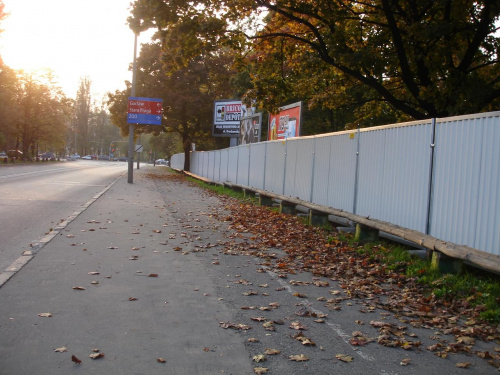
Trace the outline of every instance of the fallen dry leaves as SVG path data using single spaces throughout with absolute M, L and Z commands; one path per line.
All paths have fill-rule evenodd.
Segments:
M 300 362 L 309 361 L 309 358 L 303 354 L 299 354 L 301 355 L 293 355 L 289 356 L 289 358 L 291 361 L 295 361 Z
M 82 361 L 74 355 L 72 355 L 71 360 L 77 364 L 81 364 Z
M 256 367 L 258 368 L 254 368 L 254 372 L 259 375 L 262 374 L 263 374 L 268 372 L 268 368 L 260 367 Z
M 292 279 L 288 283 L 293 286 L 312 285 L 319 287 L 328 287 L 331 283 L 325 277 L 340 286 L 340 290 L 333 289 L 329 292 L 333 298 L 318 298 L 331 311 L 340 311 L 344 305 L 351 306 L 355 303 L 360 304 L 360 313 L 371 313 L 381 309 L 397 317 L 402 324 L 397 325 L 375 319 L 369 324 L 380 332 L 377 338 L 370 338 L 364 335 L 353 336 L 350 340 L 352 346 L 362 346 L 374 342 L 387 347 L 394 347 L 406 350 L 420 350 L 422 345 L 410 328 L 425 328 L 457 337 L 455 342 L 438 343 L 425 348 L 444 359 L 450 353 L 473 354 L 488 361 L 495 367 L 500 361 L 500 353 L 473 351 L 476 340 L 489 341 L 500 340 L 500 329 L 479 320 L 480 307 L 474 307 L 466 300 L 445 301 L 429 294 L 416 280 L 397 271 L 386 268 L 384 264 L 384 255 L 388 250 L 381 246 L 373 246 L 373 254 L 365 254 L 337 238 L 328 238 L 321 229 L 303 225 L 299 218 L 233 199 L 223 197 L 226 208 L 230 210 L 230 216 L 213 214 L 220 220 L 228 223 L 230 229 L 235 231 L 224 244 L 223 253 L 229 255 L 247 255 L 263 259 L 258 272 L 272 271 L 281 279 L 306 271 L 321 279 L 310 282 Z M 237 240 L 240 233 L 251 234 L 251 242 Z M 306 317 L 315 315 L 302 308 L 296 315 Z M 300 330 L 305 327 L 298 322 L 293 322 L 289 328 Z M 304 292 L 293 292 L 296 298 L 308 298 Z M 264 328 L 274 330 L 273 322 L 264 322 Z M 275 249 L 280 249 L 286 255 L 279 257 L 274 254 Z M 254 290 L 243 293 L 247 296 L 258 295 Z M 363 325 L 363 321 L 357 320 L 356 324 Z M 246 280 L 237 283 L 252 283 Z

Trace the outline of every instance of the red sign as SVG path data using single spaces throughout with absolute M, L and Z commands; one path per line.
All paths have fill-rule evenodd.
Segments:
M 300 136 L 301 116 L 301 101 L 281 108 L 277 114 L 270 114 L 268 124 L 268 140 L 281 140 Z
M 151 101 L 151 99 L 147 100 L 139 100 L 143 98 L 130 98 L 128 101 L 128 113 L 136 114 L 153 115 L 162 115 L 162 102 L 156 101 Z

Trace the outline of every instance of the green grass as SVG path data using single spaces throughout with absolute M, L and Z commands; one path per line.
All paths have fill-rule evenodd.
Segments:
M 220 195 L 224 195 L 232 197 L 240 200 L 249 201 L 256 201 L 258 200 L 254 197 L 245 196 L 244 192 L 231 189 L 218 184 L 209 184 L 205 182 L 192 177 L 186 176 L 186 179 L 198 185 L 203 188 L 210 190 Z
M 385 264 L 387 272 L 396 272 L 416 279 L 419 284 L 427 288 L 429 293 L 440 299 L 450 303 L 458 299 L 467 300 L 471 307 L 480 307 L 480 318 L 495 323 L 500 323 L 500 280 L 498 276 L 470 267 L 465 267 L 463 272 L 456 274 L 443 274 L 433 268 L 430 259 L 422 259 L 408 252 L 409 248 L 401 245 L 386 241 L 375 242 L 357 246 L 356 251 L 362 255 L 369 256 L 371 261 L 377 261 Z M 349 234 L 341 234 L 343 238 L 352 246 L 356 245 Z

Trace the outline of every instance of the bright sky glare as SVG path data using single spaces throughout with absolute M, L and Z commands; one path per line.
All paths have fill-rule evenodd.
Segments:
M 100 100 L 106 93 L 125 89 L 125 80 L 132 81 L 132 74 L 128 68 L 133 59 L 134 35 L 126 23 L 132 0 L 4 0 L 5 11 L 11 14 L 0 25 L 4 32 L 0 34 L 0 54 L 6 65 L 13 69 L 30 71 L 49 67 L 54 73 L 59 84 L 68 97 L 75 98 L 81 77 L 88 76 L 92 82 L 91 91 L 94 99 Z M 139 44 L 149 42 L 147 35 L 140 35 Z

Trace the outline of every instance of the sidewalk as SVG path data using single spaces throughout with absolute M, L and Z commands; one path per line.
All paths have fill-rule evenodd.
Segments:
M 128 184 L 125 176 L 73 221 L 0 289 L 0 374 L 222 374 L 253 374 L 251 361 L 239 337 L 220 328 L 218 321 L 231 321 L 229 309 L 218 299 L 211 280 L 200 258 L 185 255 L 175 249 L 195 250 L 197 246 L 217 243 L 216 221 L 199 213 L 209 210 L 209 205 L 214 204 L 213 198 L 200 196 L 198 189 L 188 189 L 181 184 L 169 184 L 163 193 L 156 190 L 153 180 L 144 177 L 153 170 L 147 167 L 135 172 L 135 184 Z M 94 361 L 89 357 L 95 347 L 105 356 Z M 79 366 L 71 361 L 72 354 L 83 362 Z M 53 350 L 66 346 L 68 351 L 60 353 Z M 41 317 L 45 313 L 50 313 L 53 317 Z M 158 362 L 157 358 L 165 358 L 165 363 Z

